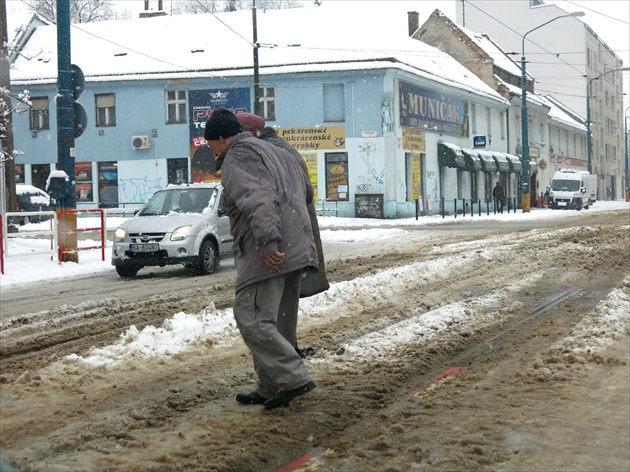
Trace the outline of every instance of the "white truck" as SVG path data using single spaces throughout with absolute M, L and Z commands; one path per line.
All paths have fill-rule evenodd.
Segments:
M 581 171 L 570 169 L 562 169 L 554 173 L 548 198 L 548 204 L 550 209 L 567 209 L 571 208 L 579 210 L 583 208 L 587 209 L 597 200 L 597 175 L 592 175 L 587 171 Z

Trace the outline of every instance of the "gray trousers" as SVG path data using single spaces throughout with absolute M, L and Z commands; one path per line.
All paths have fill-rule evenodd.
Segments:
M 295 349 L 301 274 L 302 270 L 293 272 L 268 279 L 245 287 L 236 292 L 234 306 L 234 317 L 243 340 L 252 353 L 255 372 L 258 377 L 257 393 L 266 398 L 270 398 L 278 391 L 295 389 L 307 383 L 311 380 L 303 361 Z

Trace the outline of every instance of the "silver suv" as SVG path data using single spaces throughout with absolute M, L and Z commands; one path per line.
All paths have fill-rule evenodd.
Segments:
M 228 217 L 223 214 L 223 189 L 220 183 L 194 183 L 196 184 L 171 185 L 155 193 L 135 215 L 115 230 L 112 251 L 112 263 L 121 277 L 134 277 L 142 267 L 182 264 L 204 275 L 213 273 L 218 269 L 220 258 L 232 255 L 232 241 Z

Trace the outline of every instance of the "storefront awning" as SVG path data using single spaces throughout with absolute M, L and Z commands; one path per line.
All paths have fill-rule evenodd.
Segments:
M 521 173 L 522 171 L 522 164 L 520 160 L 517 156 L 509 154 L 505 153 L 507 154 L 505 154 L 509 162 L 510 167 L 510 171 L 514 173 Z
M 501 172 L 509 172 L 510 169 L 509 162 L 505 154 L 498 152 L 494 151 L 490 151 L 490 152 L 495 160 L 497 165 L 498 170 Z
M 478 149 L 476 151 L 480 158 L 481 166 L 483 171 L 488 172 L 497 172 L 497 166 L 496 162 L 494 158 L 490 152 L 484 150 Z
M 476 150 L 465 148 L 461 148 L 465 160 L 466 166 L 466 170 L 473 172 L 482 170 L 481 160 Z
M 438 161 L 440 167 L 446 167 L 464 169 L 466 168 L 464 157 L 461 148 L 455 145 L 448 143 L 438 143 Z

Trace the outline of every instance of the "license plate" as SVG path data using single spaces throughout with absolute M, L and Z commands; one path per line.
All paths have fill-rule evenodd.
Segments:
M 129 250 L 132 252 L 154 252 L 159 251 L 159 244 L 155 243 L 143 243 L 139 244 L 130 244 Z
M 558 202 L 558 206 L 565 206 L 568 204 L 565 202 Z

